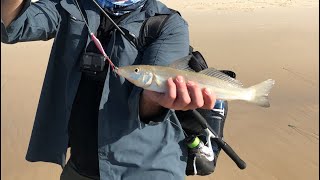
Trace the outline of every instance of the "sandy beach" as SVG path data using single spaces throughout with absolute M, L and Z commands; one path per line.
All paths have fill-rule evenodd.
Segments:
M 240 170 L 235 164 L 225 153 L 221 152 L 215 172 L 211 175 L 203 177 L 195 176 L 185 178 L 189 180 L 209 180 L 213 179 L 232 180 L 319 180 L 319 49 L 319 1 L 313 0 L 304 1 L 300 0 L 281 0 L 243 1 L 229 0 L 207 1 L 201 0 L 197 1 L 161 0 L 166 4 L 179 11 L 189 24 L 191 45 L 197 50 L 201 51 L 210 66 L 219 69 L 229 69 L 237 72 L 237 78 L 246 86 L 250 86 L 270 78 L 277 81 L 269 96 L 271 108 L 263 108 L 244 102 L 233 101 L 229 103 L 229 111 L 224 133 L 224 139 L 238 154 L 247 164 L 246 170 Z M 58 180 L 62 169 L 57 165 L 45 163 L 30 163 L 25 160 L 25 156 L 30 138 L 32 127 L 51 47 L 52 41 L 44 42 L 40 41 L 8 45 L 1 43 L 1 179 L 8 180 Z

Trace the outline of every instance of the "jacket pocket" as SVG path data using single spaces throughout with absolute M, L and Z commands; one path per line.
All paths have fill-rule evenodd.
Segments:
M 75 2 L 71 0 L 71 2 L 66 2 L 70 0 L 62 0 L 60 3 L 63 9 L 67 11 L 69 13 L 71 20 L 72 18 L 75 22 L 76 21 L 84 22 L 83 17 L 81 16 L 80 9 L 76 6 L 77 5 L 73 3 Z M 72 4 L 69 4 L 70 3 Z
M 68 71 L 77 63 L 80 56 L 85 46 L 88 39 L 88 31 L 85 25 L 85 23 L 81 18 L 80 12 L 77 8 L 75 4 L 69 4 L 64 0 L 60 2 L 62 7 L 61 16 L 61 22 L 58 33 L 56 38 L 56 42 L 59 46 L 57 48 L 63 49 L 59 59 L 55 61 L 55 64 L 63 64 Z
M 73 0 L 71 4 L 68 4 L 66 1 L 68 0 L 64 0 L 60 2 L 60 3 L 62 7 L 67 13 L 65 13 L 65 21 L 68 28 L 68 32 L 66 32 L 72 35 L 70 36 L 78 36 L 83 34 L 85 29 L 86 32 L 87 31 L 86 29 L 85 22 L 82 16 L 80 11 L 81 11 L 74 3 L 73 5 Z M 79 37 L 75 37 L 72 39 L 79 39 Z

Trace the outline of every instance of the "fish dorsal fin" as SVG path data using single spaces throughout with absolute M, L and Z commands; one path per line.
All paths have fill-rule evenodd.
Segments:
M 198 73 L 202 74 L 220 79 L 230 83 L 235 86 L 240 87 L 242 87 L 243 86 L 241 82 L 229 76 L 218 70 L 214 68 L 208 68 L 206 69 L 201 71 Z
M 189 62 L 192 56 L 193 55 L 189 55 L 187 56 L 186 56 L 173 62 L 173 63 L 168 66 L 175 69 L 185 70 L 192 71 L 195 71 L 191 69 L 189 65 Z

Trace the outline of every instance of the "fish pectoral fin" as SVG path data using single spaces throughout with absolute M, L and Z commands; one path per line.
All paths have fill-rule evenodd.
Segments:
M 140 77 L 138 80 L 138 81 L 142 82 L 143 86 L 143 88 L 145 88 L 149 87 L 152 83 L 153 77 L 147 74 L 141 76 Z
M 147 86 L 150 86 L 152 83 L 153 78 L 148 78 L 148 79 L 146 83 Z
M 159 88 L 161 85 L 161 83 L 159 77 L 156 75 L 154 75 L 153 77 L 153 81 Z
M 209 68 L 205 69 L 199 72 L 201 74 L 202 74 L 213 77 L 223 80 L 230 83 L 231 84 L 237 87 L 243 87 L 242 83 L 239 81 L 233 78 L 218 70 L 214 68 Z

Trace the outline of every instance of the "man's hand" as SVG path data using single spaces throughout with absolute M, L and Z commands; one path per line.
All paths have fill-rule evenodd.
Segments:
M 216 98 L 214 93 L 207 89 L 200 89 L 197 83 L 191 81 L 187 82 L 180 76 L 177 76 L 174 80 L 170 77 L 167 82 L 168 91 L 165 93 L 159 93 L 151 91 L 144 90 L 142 94 L 140 106 L 140 117 L 146 117 L 150 116 L 155 115 L 160 112 L 163 107 L 165 108 L 177 110 L 188 110 L 200 108 L 207 109 L 212 109 L 214 106 Z

